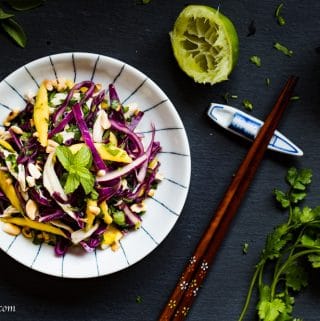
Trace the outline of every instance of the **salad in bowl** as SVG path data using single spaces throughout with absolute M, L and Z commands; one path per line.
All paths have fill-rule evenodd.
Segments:
M 158 171 L 160 164 L 157 155 L 161 149 L 160 143 L 155 140 L 154 124 L 150 124 L 151 135 L 148 142 L 144 142 L 143 135 L 134 131 L 144 115 L 134 104 L 122 105 L 113 84 L 104 89 L 102 85 L 89 80 L 74 83 L 68 79 L 43 80 L 35 97 L 30 95 L 24 109 L 19 111 L 12 111 L 4 121 L 4 129 L 0 134 L 0 220 L 4 231 L 12 235 L 22 234 L 37 244 L 44 243 L 53 245 L 55 254 L 59 256 L 64 255 L 70 247 L 79 246 L 88 252 L 109 247 L 115 250 L 119 247 L 119 240 L 127 233 L 140 227 L 142 216 L 146 210 L 145 199 L 154 195 L 158 183 L 163 179 Z

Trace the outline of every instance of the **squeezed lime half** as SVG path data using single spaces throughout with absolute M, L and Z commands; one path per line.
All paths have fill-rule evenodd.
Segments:
M 237 63 L 239 48 L 239 44 L 237 32 L 233 24 L 229 19 L 214 8 L 202 5 L 189 5 L 180 13 L 170 34 L 174 55 L 181 69 L 188 75 L 193 78 L 195 82 L 213 84 L 226 80 Z

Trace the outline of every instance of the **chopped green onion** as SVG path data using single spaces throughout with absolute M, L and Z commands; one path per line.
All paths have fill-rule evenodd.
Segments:
M 270 86 L 270 78 L 267 77 L 265 80 L 267 88 L 268 87 Z

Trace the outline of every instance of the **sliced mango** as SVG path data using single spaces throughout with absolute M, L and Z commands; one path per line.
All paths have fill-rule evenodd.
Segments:
M 109 144 L 99 143 L 93 143 L 96 148 L 100 156 L 103 160 L 105 160 L 124 163 L 131 163 L 132 161 L 131 157 L 128 155 L 126 151 L 110 143 Z M 73 154 L 80 150 L 84 143 L 78 143 L 80 144 L 76 144 L 69 146 L 69 148 Z
M 101 214 L 102 212 L 104 222 L 109 225 L 110 224 L 111 224 L 113 220 L 109 212 L 109 209 L 107 204 L 106 201 L 104 201 L 100 203 L 99 206 L 101 210 Z
M 21 213 L 23 213 L 23 210 L 19 199 L 16 193 L 16 192 L 9 175 L 7 172 L 0 170 L 0 188 L 9 200 L 13 207 L 14 207 Z
M 4 148 L 12 152 L 16 152 L 15 151 L 13 148 L 7 141 L 0 139 L 0 145 Z
M 87 200 L 86 211 L 86 216 L 87 214 L 86 221 L 86 225 L 85 227 L 86 231 L 90 230 L 92 228 L 94 220 L 96 215 L 90 211 L 89 207 L 92 206 L 97 206 L 97 201 L 95 200 L 89 199 Z
M 40 86 L 35 101 L 33 116 L 33 119 L 36 130 L 38 134 L 38 140 L 43 147 L 47 147 L 48 138 L 49 116 L 49 112 L 48 97 L 47 90 L 44 81 Z
M 26 226 L 33 229 L 39 230 L 45 232 L 51 233 L 53 234 L 62 236 L 66 238 L 66 236 L 63 231 L 59 228 L 48 224 L 35 221 L 33 221 L 27 218 L 17 217 L 4 217 L 0 218 L 1 221 L 7 223 L 11 223 L 20 226 Z
M 122 232 L 115 227 L 111 225 L 109 225 L 105 232 L 103 234 L 103 239 L 101 243 L 103 245 L 111 245 L 117 242 L 121 239 L 123 235 Z

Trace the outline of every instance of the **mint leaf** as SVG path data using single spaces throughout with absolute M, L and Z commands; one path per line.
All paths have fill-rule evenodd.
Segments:
M 82 146 L 80 150 L 74 155 L 73 154 L 73 158 L 72 162 L 73 164 L 76 168 L 81 167 L 91 167 L 92 159 L 92 155 L 90 149 L 86 146 Z
M 26 44 L 27 38 L 25 33 L 21 26 L 14 20 L 11 18 L 7 18 L 9 19 L 2 20 L 1 25 L 4 30 L 20 47 L 24 48 Z
M 0 20 L 1 20 L 13 17 L 15 15 L 7 13 L 1 8 L 0 9 Z
M 75 174 L 69 174 L 67 178 L 66 183 L 64 187 L 64 189 L 67 195 L 68 194 L 74 192 L 78 187 L 80 183 L 80 181 L 77 175 Z
M 57 146 L 56 149 L 56 154 L 58 158 L 59 161 L 66 170 L 69 171 L 71 166 L 73 162 L 73 155 L 69 148 L 65 146 Z

